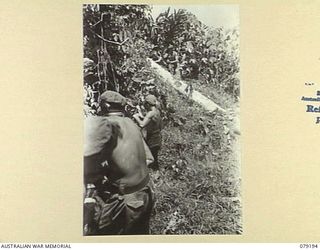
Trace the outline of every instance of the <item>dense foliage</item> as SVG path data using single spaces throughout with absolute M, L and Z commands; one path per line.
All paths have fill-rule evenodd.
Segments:
M 239 72 L 239 56 L 238 52 L 239 46 L 239 35 L 236 28 L 227 30 L 220 28 L 216 28 L 208 27 L 199 21 L 193 14 L 183 10 L 173 11 L 171 13 L 169 8 L 166 12 L 160 14 L 155 23 L 157 35 L 152 39 L 155 46 L 154 51 L 154 58 L 161 64 L 166 67 L 174 74 L 178 74 L 183 78 L 196 79 L 200 78 L 201 84 L 221 89 L 232 96 L 239 97 L 239 81 L 237 73 Z M 175 56 L 177 59 L 177 69 L 171 69 L 172 61 Z
M 151 79 L 141 78 L 141 75 L 148 75 L 144 70 L 146 63 L 146 59 L 151 49 L 151 44 L 147 42 L 151 32 L 152 18 L 150 14 L 150 7 L 147 5 L 85 5 L 83 11 L 84 17 L 83 22 L 84 32 L 84 57 L 92 60 L 92 66 L 87 67 L 85 74 L 85 83 L 100 93 L 106 89 L 118 91 L 125 96 L 130 97 L 138 92 L 142 92 L 145 87 L 145 82 Z M 93 102 L 97 101 L 97 97 Z
M 153 82 L 154 77 L 146 60 L 149 56 L 168 69 L 174 74 L 192 83 L 194 79 L 198 81 L 193 86 L 213 99 L 212 92 L 213 87 L 222 94 L 226 93 L 232 98 L 239 98 L 239 62 L 238 47 L 239 35 L 237 29 L 225 30 L 221 28 L 214 28 L 208 27 L 199 21 L 196 16 L 182 9 L 172 11 L 168 10 L 162 13 L 154 21 L 151 15 L 151 7 L 147 5 L 84 5 L 83 14 L 84 56 L 87 60 L 85 64 L 85 75 L 86 103 L 93 110 L 97 110 L 99 95 L 106 89 L 119 91 L 127 97 L 139 102 L 147 92 L 151 92 L 165 101 L 165 97 Z

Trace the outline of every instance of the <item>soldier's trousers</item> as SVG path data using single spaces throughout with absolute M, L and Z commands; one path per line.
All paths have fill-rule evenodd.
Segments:
M 138 191 L 128 194 L 122 194 L 116 193 L 110 194 L 108 199 L 104 199 L 103 195 L 98 195 L 93 198 L 97 201 L 95 205 L 94 221 L 90 226 L 89 224 L 90 230 L 85 234 L 90 235 L 126 235 L 145 234 L 149 234 L 149 223 L 154 201 L 152 186 L 149 184 Z

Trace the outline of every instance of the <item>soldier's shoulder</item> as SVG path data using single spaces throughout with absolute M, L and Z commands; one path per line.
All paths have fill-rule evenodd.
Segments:
M 109 118 L 111 123 L 113 122 L 117 122 L 120 126 L 136 126 L 136 125 L 133 120 L 128 117 L 122 117 L 114 116 Z
M 96 116 L 92 116 L 85 119 L 84 148 L 84 156 L 89 156 L 98 153 L 102 150 L 104 145 L 111 139 L 112 135 L 112 125 L 110 121 L 105 117 Z

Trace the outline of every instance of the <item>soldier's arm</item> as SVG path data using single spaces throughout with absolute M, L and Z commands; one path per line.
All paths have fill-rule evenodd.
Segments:
M 141 128 L 143 128 L 148 125 L 151 120 L 153 116 L 153 112 L 151 111 L 152 112 L 148 112 L 146 116 L 142 119 L 137 115 L 135 115 L 133 116 L 138 123 Z

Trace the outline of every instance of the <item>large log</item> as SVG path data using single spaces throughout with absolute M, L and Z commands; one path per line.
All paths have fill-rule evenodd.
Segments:
M 162 67 L 151 59 L 149 59 L 151 66 L 155 69 L 158 74 L 164 78 L 165 82 L 169 84 L 179 92 L 182 94 L 187 95 L 186 88 L 187 88 L 187 84 L 186 84 L 182 81 L 174 79 L 174 78 L 171 73 Z M 193 90 L 192 94 L 191 99 L 199 104 L 204 108 L 209 111 L 214 111 L 219 110 L 223 112 L 226 112 L 226 110 L 222 108 L 211 100 L 200 93 L 200 92 Z

